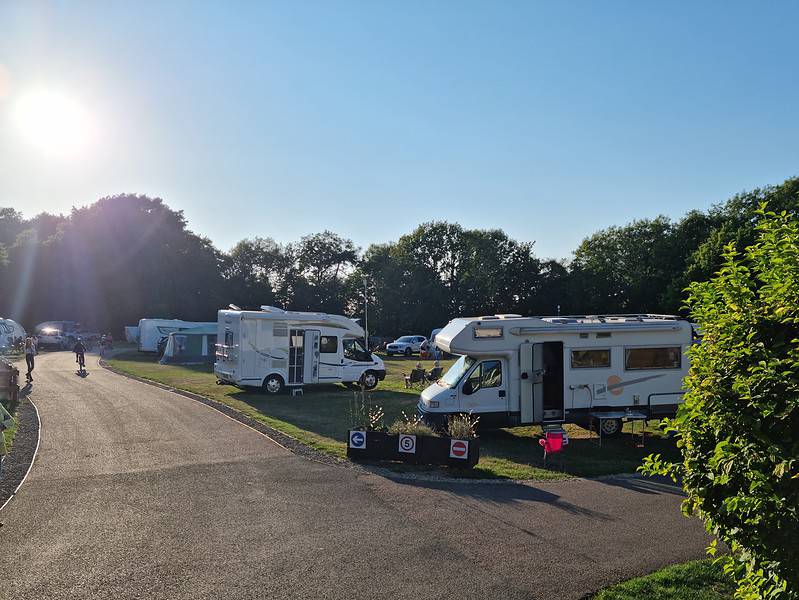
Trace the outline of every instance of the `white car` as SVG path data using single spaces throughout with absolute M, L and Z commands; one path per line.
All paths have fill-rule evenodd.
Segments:
M 427 341 L 425 337 L 416 335 L 417 336 L 403 336 L 386 346 L 386 352 L 389 357 L 395 354 L 402 354 L 406 356 L 410 356 L 415 353 L 420 353 L 422 349 L 422 345 Z

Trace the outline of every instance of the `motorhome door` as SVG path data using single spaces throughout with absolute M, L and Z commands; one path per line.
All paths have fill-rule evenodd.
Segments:
M 304 383 L 318 383 L 319 379 L 320 359 L 320 331 L 316 330 L 306 330 L 304 344 L 305 348 L 304 375 Z
M 520 423 L 540 423 L 543 419 L 543 379 L 544 375 L 543 362 L 543 344 L 523 343 L 520 348 L 519 358 L 520 362 L 520 388 L 521 392 L 520 399 Z
M 304 381 L 305 365 L 305 330 L 291 329 L 289 332 L 289 379 L 288 384 L 293 385 L 302 384 Z

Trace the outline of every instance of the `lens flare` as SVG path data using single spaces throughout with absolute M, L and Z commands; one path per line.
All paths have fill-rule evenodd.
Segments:
M 42 90 L 30 92 L 21 96 L 17 101 L 14 114 L 14 120 L 23 139 L 43 154 L 54 157 L 69 158 L 85 156 L 94 145 L 96 136 L 95 124 L 91 113 L 75 99 L 55 91 Z

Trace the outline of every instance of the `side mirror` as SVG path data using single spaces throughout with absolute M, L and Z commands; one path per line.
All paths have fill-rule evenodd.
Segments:
M 469 380 L 467 381 L 466 381 L 462 387 L 462 392 L 466 395 L 471 395 L 474 391 L 473 385 L 471 381 Z

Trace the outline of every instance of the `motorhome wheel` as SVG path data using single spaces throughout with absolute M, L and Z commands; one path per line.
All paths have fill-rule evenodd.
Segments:
M 276 375 L 269 375 L 265 380 L 263 384 L 263 388 L 267 393 L 272 395 L 277 394 L 283 389 L 284 382 L 280 376 Z
M 410 357 L 412 354 L 412 350 L 410 347 L 406 347 L 404 354 L 406 357 Z
M 378 383 L 378 378 L 376 374 L 372 371 L 368 371 L 363 374 L 362 379 L 362 383 L 366 390 L 370 390 L 374 389 Z
M 617 435 L 621 433 L 623 424 L 621 419 L 605 419 L 601 421 L 602 437 L 611 437 Z

